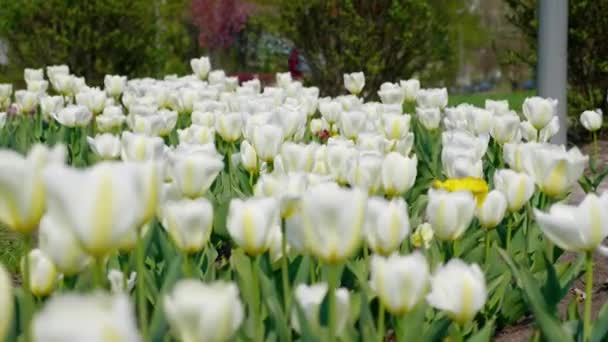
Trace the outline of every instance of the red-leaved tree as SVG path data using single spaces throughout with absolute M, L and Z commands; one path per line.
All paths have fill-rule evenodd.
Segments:
M 199 34 L 198 38 L 200 46 L 211 49 L 222 48 L 228 48 L 234 43 L 236 36 L 245 26 L 248 16 L 254 9 L 253 5 L 241 0 L 192 0 L 192 11 L 193 23 L 199 30 Z

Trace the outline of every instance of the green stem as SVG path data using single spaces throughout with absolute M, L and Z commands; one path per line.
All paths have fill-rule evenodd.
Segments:
M 379 299 L 378 314 L 378 328 L 377 326 L 378 333 L 378 340 L 379 342 L 383 342 L 385 339 L 385 310 L 383 302 Z
M 23 329 L 24 341 L 28 342 L 32 341 L 31 329 L 30 325 L 34 310 L 34 306 L 33 295 L 31 292 L 30 283 L 30 276 L 29 253 L 31 251 L 32 243 L 32 236 L 28 234 L 24 237 L 25 251 L 25 257 L 23 267 L 23 282 L 25 305 L 21 318 L 23 321 L 22 325 Z
M 594 157 L 597 163 L 599 161 L 598 156 L 598 150 L 597 135 L 597 131 L 593 131 L 592 134 L 593 138 L 594 152 Z
M 510 217 L 507 220 L 507 229 L 506 244 L 505 248 L 508 254 L 509 252 L 510 254 L 510 249 L 512 234 L 512 221 Z
M 316 266 L 313 258 L 310 258 L 310 262 L 309 271 L 310 280 L 311 284 L 314 284 L 316 281 Z
M 253 192 L 253 172 L 249 172 L 249 185 Z
M 142 335 L 142 340 L 147 342 L 148 337 L 147 308 L 145 294 L 145 284 L 144 245 L 144 240 L 139 231 L 137 233 L 136 256 L 137 275 L 136 284 L 136 290 L 137 306 L 139 317 L 140 328 Z
M 455 322 L 454 322 L 452 326 L 451 338 L 450 340 L 454 342 L 461 342 L 463 341 L 463 337 L 461 328 L 459 324 Z
M 489 260 L 490 252 L 490 235 L 491 231 L 490 230 L 486 230 L 485 241 L 485 253 L 484 262 L 487 264 Z
M 286 317 L 289 317 L 290 309 L 290 304 L 291 294 L 289 282 L 288 266 L 287 245 L 285 225 L 285 219 L 282 219 L 282 256 L 281 260 L 282 276 L 282 281 L 284 301 L 284 306 Z
M 591 310 L 592 298 L 593 276 L 593 252 L 586 252 L 586 294 L 584 308 L 584 336 L 583 341 L 589 341 L 591 330 Z
M 329 337 L 328 341 L 336 341 L 337 310 L 337 306 L 336 291 L 339 285 L 337 266 L 328 265 L 328 276 L 329 290 L 328 294 L 329 304 Z
M 104 287 L 104 259 L 102 256 L 101 258 L 97 258 L 94 260 L 93 271 L 93 284 L 95 289 L 103 289 Z
M 188 278 L 191 277 L 192 277 L 192 265 L 189 256 L 187 252 L 184 252 L 183 255 L 184 260 L 183 261 L 184 276 Z
M 259 280 L 258 273 L 260 271 L 258 266 L 259 264 L 259 256 L 251 258 L 252 289 L 253 291 L 253 301 L 251 311 L 254 318 L 254 329 L 255 333 L 254 337 L 254 341 L 258 342 L 262 342 L 264 338 L 263 323 L 261 313 L 261 306 L 260 299 L 261 297 Z

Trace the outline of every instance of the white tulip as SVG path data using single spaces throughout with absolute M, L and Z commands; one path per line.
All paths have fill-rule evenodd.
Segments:
M 521 139 L 520 126 L 520 121 L 518 116 L 515 113 L 511 114 L 494 115 L 493 119 L 492 128 L 490 132 L 491 136 L 497 143 L 501 144 L 517 142 Z
M 185 129 L 178 129 L 177 131 L 180 144 L 192 144 L 196 145 L 215 144 L 215 129 L 211 127 L 193 124 Z
M 42 115 L 46 120 L 51 117 L 52 113 L 58 112 L 60 110 L 64 107 L 64 98 L 61 96 L 44 96 L 40 98 L 40 107 Z
M 471 193 L 467 191 L 448 192 L 443 190 L 428 189 L 428 202 L 426 210 L 426 216 L 428 221 L 432 226 L 436 236 L 442 240 L 455 240 L 462 236 L 470 225 L 475 211 L 476 204 L 475 199 Z
M 487 299 L 487 293 L 485 279 L 483 273 L 477 264 L 468 265 L 460 259 L 451 259 L 446 265 L 439 267 L 431 277 L 431 291 L 426 298 L 428 303 L 437 309 L 444 311 L 453 320 L 461 325 L 463 325 L 473 319 L 476 314 L 484 305 Z
M 273 198 L 251 198 L 244 200 L 235 198 L 230 201 L 226 226 L 233 240 L 248 254 L 254 256 L 265 252 L 269 248 L 271 241 L 271 233 L 273 228 L 279 221 L 279 203 Z
M 383 156 L 376 152 L 362 152 L 357 156 L 355 156 L 348 159 L 345 165 L 346 169 L 344 172 L 346 173 L 348 182 L 351 186 L 360 188 L 371 194 L 380 190 L 382 183 L 382 176 L 381 178 L 383 160 Z
M 200 198 L 196 199 L 184 199 L 176 201 L 168 201 L 163 205 L 162 214 L 163 214 L 162 221 L 164 227 L 175 244 L 179 249 L 187 253 L 195 253 L 203 249 L 209 240 L 211 235 L 213 219 L 213 208 L 210 202 L 205 198 Z
M 211 65 L 210 61 L 208 57 L 201 57 L 199 58 L 191 59 L 190 62 L 191 67 L 193 72 L 198 78 L 202 80 L 206 79 L 211 69 Z
M 216 115 L 212 112 L 205 112 L 197 111 L 195 110 L 192 114 L 192 124 L 197 125 L 206 126 L 210 128 L 214 128 L 215 126 L 215 119 Z
M 366 122 L 367 117 L 365 112 L 361 111 L 350 111 L 341 113 L 339 125 L 341 134 L 347 138 L 354 140 L 362 130 Z
M 88 125 L 93 118 L 93 114 L 87 107 L 79 105 L 70 105 L 54 113 L 50 113 L 52 117 L 63 126 L 72 127 L 83 127 Z
M 524 140 L 532 142 L 537 142 L 538 140 L 538 131 L 529 121 L 525 121 L 521 123 L 520 128 L 521 134 Z
M 357 139 L 357 147 L 362 151 L 368 151 L 377 152 L 383 154 L 387 150 L 388 146 L 388 142 L 386 138 L 385 138 L 383 134 L 373 133 L 360 133 Z
M 108 273 L 107 277 L 111 287 L 111 291 L 113 294 L 130 293 L 134 287 L 137 277 L 137 272 L 130 272 L 129 277 L 125 282 L 125 275 L 120 271 L 115 269 L 111 269 Z
M 139 171 L 136 165 L 107 162 L 101 162 L 88 169 L 76 169 L 64 166 L 54 165 L 47 167 L 44 172 L 44 180 L 48 191 L 49 207 L 49 213 L 61 222 L 66 222 L 74 235 L 86 252 L 93 257 L 100 258 L 104 257 L 117 248 L 119 243 L 133 230 L 137 228 L 144 214 L 144 209 L 140 199 L 138 184 Z
M 503 147 L 503 158 L 510 168 L 518 172 L 527 172 L 525 165 L 530 163 L 531 157 L 531 150 L 538 144 L 532 143 L 521 143 L 505 143 Z
M 388 196 L 395 196 L 406 193 L 414 184 L 417 174 L 417 158 L 415 155 L 411 158 L 406 157 L 396 152 L 392 152 L 386 155 L 382 163 L 382 168 L 381 172 L 384 191 Z
M 295 288 L 294 293 L 295 298 L 298 304 L 301 308 L 308 323 L 314 329 L 320 328 L 320 315 L 321 305 L 328 292 L 328 285 L 325 283 L 317 283 L 312 285 L 300 284 Z M 349 293 L 347 289 L 343 288 L 335 289 L 337 319 L 336 326 L 336 335 L 339 336 L 344 332 L 349 315 L 350 308 Z M 295 308 L 291 314 L 293 327 L 298 333 L 301 329 L 298 312 Z
M 419 90 L 420 90 L 420 81 L 416 79 L 410 79 L 408 80 L 401 80 L 400 82 L 400 86 L 405 96 L 405 101 L 410 102 L 415 102 L 417 98 Z
M 19 105 L 21 109 L 21 113 L 27 114 L 31 114 L 35 112 L 39 103 L 41 95 L 41 93 L 24 90 L 17 90 L 15 93 L 15 102 Z
M 243 125 L 244 124 L 242 114 L 235 112 L 230 113 L 225 113 L 217 115 L 215 125 L 217 133 L 227 142 L 233 142 L 237 140 L 241 137 Z
M 0 327 L 0 340 L 4 340 L 8 334 L 9 328 L 12 324 L 12 318 L 14 310 L 14 300 L 12 292 L 13 285 L 12 284 L 12 280 L 2 264 L 0 264 L 0 304 Z
M 602 126 L 603 117 L 603 113 L 601 109 L 597 109 L 593 111 L 589 110 L 583 112 L 580 116 L 580 121 L 583 126 L 589 131 L 593 132 L 599 130 Z
M 416 107 L 416 115 L 420 123 L 428 130 L 433 130 L 438 128 L 440 124 L 441 120 L 441 109 L 434 107 L 428 108 Z
M 190 115 L 193 111 L 194 103 L 200 99 L 200 93 L 196 89 L 190 88 L 182 88 L 172 94 L 171 98 L 172 108 L 176 111 L 181 115 Z
M 511 112 L 509 108 L 509 102 L 506 100 L 498 100 L 486 99 L 485 102 L 485 109 L 489 110 L 496 116 L 509 115 Z
M 45 209 L 46 191 L 42 177 L 43 170 L 50 165 L 63 163 L 65 159 L 65 148 L 60 145 L 50 150 L 45 146 L 37 144 L 33 146 L 27 156 L 22 156 L 13 151 L 7 150 L 0 150 L 0 190 L 0 221 L 6 226 L 22 234 L 30 234 L 37 228 Z
M 481 134 L 490 133 L 493 125 L 494 120 L 493 113 L 488 110 L 474 107 L 471 111 L 471 115 L 473 120 L 474 126 L 474 130 L 476 134 Z
M 533 148 L 530 152 L 529 162 L 525 166 L 526 172 L 532 176 L 542 192 L 551 197 L 558 197 L 566 194 L 578 180 L 582 175 L 588 160 L 588 156 L 583 156 L 578 148 L 574 147 L 568 151 L 562 146 L 547 144 L 543 144 Z
M 507 200 L 504 194 L 498 190 L 494 190 L 489 192 L 481 204 L 477 208 L 476 215 L 482 227 L 488 229 L 496 227 L 503 219 L 505 215 L 507 207 Z
M 138 331 L 133 308 L 127 296 L 123 294 L 117 295 L 110 295 L 99 291 L 92 294 L 63 294 L 52 297 L 46 302 L 41 310 L 37 312 L 33 320 L 33 341 L 37 342 L 50 341 L 76 342 L 87 341 L 104 341 L 109 338 L 117 341 L 132 342 L 137 342 L 141 341 Z
M 347 163 L 351 158 L 356 156 L 358 152 L 355 148 L 346 144 L 328 144 L 326 150 L 326 161 L 327 167 L 329 171 L 336 181 L 342 184 L 346 184 L 348 182 L 349 170 L 347 167 Z
M 122 147 L 121 152 L 121 159 L 124 161 L 136 161 L 157 160 L 161 160 L 164 156 L 165 147 L 163 139 L 158 137 L 150 137 L 139 134 L 134 134 L 128 131 L 123 131 L 121 138 L 121 143 Z
M 382 255 L 388 255 L 397 250 L 403 241 L 409 233 L 410 227 L 406 204 L 402 198 L 397 198 L 390 201 L 383 198 L 373 197 L 368 200 L 365 230 L 366 239 L 369 247 L 375 252 Z
M 104 80 L 104 85 L 106 93 L 110 96 L 114 98 L 118 98 L 123 92 L 126 86 L 127 82 L 127 76 L 109 75 L 105 75 Z
M 381 128 L 386 138 L 393 140 L 398 140 L 406 137 L 409 132 L 411 119 L 410 115 L 387 114 L 383 114 L 380 118 Z
M 5 112 L 0 112 L 0 129 L 1 129 L 6 125 L 7 117 L 7 113 Z
M 344 85 L 347 90 L 353 95 L 357 95 L 361 92 L 365 85 L 365 76 L 363 72 L 354 72 L 356 73 L 344 74 Z
M 67 74 L 59 74 L 50 79 L 50 80 L 55 90 L 59 93 L 64 96 L 73 96 L 77 91 L 77 81 L 75 76 Z
M 122 107 L 118 106 L 107 106 L 104 110 L 102 114 L 95 117 L 95 122 L 97 126 L 97 130 L 101 132 L 108 132 L 116 128 L 120 128 L 127 118 L 123 114 Z
M 51 66 L 46 66 L 46 71 L 48 78 L 51 82 L 52 83 L 54 83 L 54 79 L 59 75 L 69 75 L 70 71 L 69 67 L 66 65 L 55 65 Z
M 343 111 L 342 106 L 338 101 L 327 98 L 319 99 L 319 110 L 323 118 L 331 125 L 339 121 Z
M 45 93 L 46 93 L 48 86 L 48 81 L 44 80 L 33 80 L 26 82 L 27 84 L 27 90 L 31 92 L 40 93 L 38 94 Z
M 196 149 L 181 151 L 177 151 L 170 155 L 170 168 L 169 172 L 171 176 L 182 195 L 191 198 L 196 198 L 204 196 L 220 172 L 224 167 L 222 156 L 213 150 L 206 150 L 204 146 L 200 149 Z
M 322 118 L 318 119 L 312 119 L 310 122 L 310 130 L 313 135 L 318 135 L 322 132 L 325 131 L 329 131 L 330 127 L 328 122 L 325 119 Z
M 494 186 L 506 196 L 509 212 L 517 212 L 528 202 L 534 193 L 534 179 L 525 173 L 521 173 L 508 169 L 495 171 L 494 178 Z
M 302 199 L 302 219 L 308 247 L 313 255 L 327 263 L 339 263 L 350 257 L 357 249 L 362 238 L 367 202 L 367 197 L 363 191 L 356 189 L 343 189 L 333 182 L 315 186 L 306 191 Z
M 280 126 L 269 124 L 262 125 L 259 125 L 254 128 L 253 135 L 252 144 L 256 151 L 260 159 L 268 163 L 272 162 L 278 154 L 283 142 L 283 130 Z
M 523 113 L 526 118 L 532 125 L 535 129 L 540 130 L 546 126 L 556 114 L 558 101 L 554 99 L 538 97 L 534 97 L 529 97 L 524 100 L 523 107 Z
M 419 252 L 415 252 L 407 256 L 400 256 L 395 254 L 385 258 L 375 255 L 371 259 L 371 266 L 370 285 L 377 294 L 380 300 L 391 314 L 399 316 L 408 313 L 419 303 L 424 300 L 429 288 L 430 273 L 428 264 L 423 254 Z
M 555 115 L 546 126 L 539 131 L 528 121 L 522 122 L 520 127 L 521 133 L 523 137 L 526 141 L 536 142 L 536 141 L 544 143 L 549 141 L 554 135 L 558 133 L 560 127 L 559 124 L 559 118 Z
M 287 138 L 291 138 L 301 129 L 305 129 L 306 122 L 307 118 L 306 113 L 300 108 L 289 108 L 283 107 L 282 109 L 278 109 L 275 113 L 274 117 L 274 121 L 282 127 L 284 136 Z
M 286 88 L 291 82 L 292 84 L 292 76 L 290 72 L 286 72 L 282 73 L 276 73 L 275 80 L 277 85 L 282 88 Z
M 446 88 L 436 88 L 432 89 L 419 89 L 416 100 L 418 106 L 424 108 L 446 108 L 448 101 L 448 94 Z
M 251 80 L 243 82 L 241 87 L 243 88 L 252 89 L 252 90 L 254 94 L 259 94 L 261 90 L 261 83 L 259 79 L 256 78 Z
M 290 142 L 285 142 L 281 147 L 280 154 L 287 172 L 310 172 L 313 167 L 316 146 L 312 144 L 301 144 Z
M 58 276 L 57 269 L 50 259 L 39 249 L 32 249 L 24 259 L 21 266 L 23 272 L 24 268 L 24 263 L 27 262 L 29 271 L 29 287 L 33 295 L 40 297 L 48 296 L 55 288 Z
M 104 110 L 106 102 L 107 97 L 105 92 L 98 88 L 89 88 L 88 90 L 82 91 L 76 94 L 76 104 L 87 107 L 94 115 L 100 114 Z
M 26 82 L 35 81 L 39 81 L 44 80 L 44 70 L 42 69 L 33 69 L 28 68 L 24 69 L 24 79 Z
M 255 150 L 247 140 L 243 140 L 241 144 L 240 150 L 240 154 L 241 162 L 243 166 L 248 172 L 253 173 L 257 173 L 259 169 L 258 164 L 258 160 L 257 153 Z
M 405 99 L 405 93 L 403 89 L 399 85 L 387 83 L 381 85 L 381 89 L 378 94 L 383 104 L 389 104 L 402 105 Z
M 545 213 L 537 209 L 534 210 L 535 218 L 544 234 L 552 242 L 556 245 L 565 250 L 578 252 L 585 251 L 591 252 L 597 248 L 608 235 L 608 194 L 604 194 L 600 197 L 590 192 L 578 206 L 574 206 L 558 203 L 551 206 L 549 213 Z
M 97 135 L 93 138 L 91 137 L 87 137 L 87 141 L 91 149 L 96 155 L 102 159 L 116 159 L 120 157 L 121 149 L 121 142 L 120 138 L 108 133 Z
M 91 258 L 87 256 L 80 246 L 79 242 L 76 240 L 68 223 L 54 217 L 50 214 L 46 214 L 42 219 L 40 223 L 39 238 L 39 247 L 58 269 L 62 273 L 67 276 L 75 275 L 81 271 L 91 262 Z

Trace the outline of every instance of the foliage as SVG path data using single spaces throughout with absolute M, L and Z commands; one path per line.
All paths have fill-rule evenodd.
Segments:
M 312 70 L 312 82 L 328 94 L 335 95 L 342 86 L 342 73 L 362 71 L 366 74 L 367 89 L 377 89 L 382 82 L 410 78 L 420 71 L 420 78 L 427 79 L 443 67 L 450 56 L 449 46 L 446 33 L 447 29 L 427 2 L 417 0 L 399 1 L 387 0 L 374 2 L 349 0 L 344 1 L 298 0 L 286 0 L 281 3 L 280 9 L 285 33 L 304 54 Z
M 241 0 L 193 0 L 191 5 L 194 25 L 199 29 L 198 41 L 200 45 L 211 49 L 218 48 L 226 48 L 231 46 L 234 42 L 236 38 L 236 34 L 242 31 L 253 8 L 251 5 Z
M 122 74 L 132 76 L 149 75 L 164 71 L 165 63 L 170 60 L 169 54 L 182 53 L 174 49 L 183 48 L 184 30 L 162 20 L 165 10 L 177 13 L 174 5 L 185 2 L 181 0 L 170 0 L 162 3 L 143 0 L 110 0 L 88 1 L 40 0 L 14 1 L 10 0 L 0 0 L 0 36 L 9 43 L 9 77 L 19 77 L 18 73 L 25 67 L 38 67 L 55 64 L 68 64 L 75 74 L 83 76 L 94 84 L 99 84 L 105 74 Z M 165 48 L 164 41 L 171 42 L 171 48 Z
M 608 9 L 608 1 L 579 0 L 569 2 L 568 27 L 568 104 L 572 138 L 579 139 L 582 132 L 578 117 L 582 111 L 597 108 L 607 109 L 605 98 L 608 87 L 608 47 L 605 37 L 605 33 L 608 29 L 608 18 L 604 15 Z M 510 22 L 520 30 L 530 48 L 524 51 L 510 51 L 510 62 L 527 64 L 534 68 L 537 61 L 536 53 L 538 28 L 537 1 L 533 0 L 505 0 L 511 10 L 507 17 Z

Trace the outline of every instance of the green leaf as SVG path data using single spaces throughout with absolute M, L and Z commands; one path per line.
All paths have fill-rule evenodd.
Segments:
M 167 335 L 168 326 L 164 316 L 163 305 L 163 301 L 159 300 L 153 311 L 149 330 L 152 341 L 159 342 L 163 341 L 164 336 Z M 173 258 L 166 274 L 161 288 L 159 292 L 159 296 L 164 296 L 173 286 L 177 281 L 181 273 L 182 257 L 178 256 Z
M 536 320 L 536 323 L 547 340 L 554 341 L 574 341 L 561 326 L 559 321 L 553 314 L 554 312 L 550 311 L 548 305 L 545 301 L 539 288 L 539 284 L 527 270 L 518 268 L 513 261 L 505 251 L 500 248 L 499 252 L 501 256 L 509 266 L 519 285 L 524 289 L 526 296 L 528 302 Z
M 413 341 L 417 340 L 420 336 L 420 327 L 423 326 L 426 311 L 428 307 L 424 301 L 414 307 L 412 311 L 401 317 L 394 317 L 397 322 L 397 338 L 398 342 Z
M 425 331 L 423 337 L 422 341 L 441 341 L 445 337 L 451 322 L 446 316 L 442 318 L 434 321 L 431 325 L 428 330 Z
M 596 320 L 593 325 L 593 328 L 591 332 L 590 342 L 598 342 L 605 341 L 608 336 L 608 301 L 602 307 L 599 312 Z
M 493 337 L 494 327 L 494 322 L 490 321 L 479 331 L 469 338 L 468 337 L 467 342 L 482 342 L 491 341 L 492 335 Z

